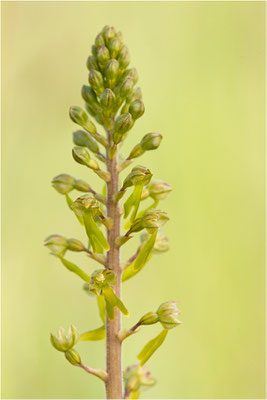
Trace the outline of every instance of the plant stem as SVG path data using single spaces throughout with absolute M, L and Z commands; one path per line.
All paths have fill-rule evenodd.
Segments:
M 109 159 L 107 150 L 107 169 L 111 176 L 110 182 L 107 183 L 107 215 L 113 220 L 113 224 L 112 228 L 108 230 L 108 241 L 110 246 L 110 250 L 107 254 L 107 268 L 109 268 L 115 272 L 117 276 L 117 283 L 114 289 L 116 295 L 120 298 L 121 278 L 120 259 L 119 248 L 116 247 L 115 242 L 116 238 L 120 235 L 120 216 L 118 203 L 115 203 L 113 197 L 118 190 L 117 154 L 113 159 Z M 122 399 L 122 376 L 121 353 L 121 343 L 117 335 L 121 328 L 121 319 L 119 310 L 115 307 L 115 317 L 113 321 L 109 321 L 106 316 L 106 368 L 108 375 L 108 379 L 106 383 L 106 395 L 107 399 Z M 112 132 L 107 130 L 108 137 L 109 149 L 112 145 Z

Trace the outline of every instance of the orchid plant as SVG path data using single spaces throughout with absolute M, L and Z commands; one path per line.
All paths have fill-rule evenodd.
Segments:
M 176 301 L 168 301 L 162 304 L 154 311 L 147 312 L 130 328 L 121 328 L 121 317 L 130 314 L 121 297 L 121 284 L 132 278 L 141 271 L 153 255 L 168 250 L 168 240 L 162 229 L 164 225 L 169 219 L 166 213 L 158 208 L 159 202 L 167 197 L 172 189 L 166 181 L 152 180 L 152 174 L 149 169 L 141 165 L 134 166 L 120 185 L 120 174 L 147 151 L 156 150 L 160 145 L 162 138 L 160 133 L 147 133 L 126 158 L 120 153 L 130 131 L 144 113 L 145 109 L 140 87 L 136 87 L 138 76 L 136 69 L 129 67 L 130 61 L 129 51 L 123 40 L 121 32 L 117 32 L 113 27 L 105 26 L 97 36 L 92 47 L 92 54 L 88 57 L 89 85 L 84 85 L 81 92 L 85 105 L 85 110 L 77 106 L 71 107 L 69 113 L 71 120 L 80 127 L 73 134 L 74 146 L 72 150 L 73 160 L 96 173 L 105 186 L 100 194 L 92 188 L 90 184 L 69 174 L 63 173 L 52 179 L 52 185 L 56 191 L 65 197 L 68 206 L 84 229 L 88 238 L 88 243 L 84 244 L 79 240 L 56 234 L 51 235 L 45 239 L 45 245 L 67 270 L 77 275 L 83 282 L 83 289 L 96 298 L 102 325 L 97 327 L 93 326 L 86 332 L 81 333 L 71 324 L 67 332 L 61 327 L 57 334 L 51 334 L 51 342 L 55 349 L 64 354 L 69 363 L 102 380 L 106 386 L 106 399 L 138 399 L 143 388 L 154 385 L 156 381 L 148 370 L 146 364 L 155 351 L 162 345 L 170 329 L 180 325 L 178 305 Z M 138 361 L 122 373 L 121 351 L 124 340 L 138 331 L 141 326 L 159 324 L 162 328 L 159 334 L 148 342 L 137 356 Z M 106 340 L 106 367 L 101 370 L 84 365 L 75 347 L 78 342 L 88 342 L 98 340 Z M 88 273 L 66 258 L 67 252 L 82 252 L 100 266 L 94 272 Z M 120 261 L 120 250 L 129 240 L 140 233 L 140 244 L 135 253 L 125 261 Z M 142 208 L 142 201 L 151 198 L 150 207 Z M 73 191 L 78 191 L 81 195 L 74 200 L 69 194 Z M 92 118 L 103 128 L 104 134 L 100 134 Z

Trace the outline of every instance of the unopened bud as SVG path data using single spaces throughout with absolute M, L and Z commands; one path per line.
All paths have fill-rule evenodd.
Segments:
M 51 254 L 56 255 L 64 255 L 65 251 L 66 252 L 68 245 L 68 240 L 64 235 L 54 234 L 49 236 L 44 240 L 44 246 L 46 246 L 51 252 Z
M 130 78 L 126 78 L 121 84 L 119 90 L 119 96 L 122 98 L 127 98 L 125 97 L 129 96 L 133 89 L 134 84 L 133 80 L 129 77 Z
M 141 141 L 140 144 L 145 151 L 153 150 L 158 148 L 160 144 L 162 139 L 162 135 L 159 133 L 149 133 L 145 135 Z
M 106 88 L 102 94 L 101 93 L 100 99 L 100 103 L 103 108 L 107 109 L 111 109 L 115 102 L 116 98 L 115 94 L 114 93 L 111 89 L 107 88 L 107 90 Z
M 171 329 L 182 323 L 182 322 L 178 320 L 178 317 L 180 313 L 180 311 L 177 306 L 178 303 L 174 301 L 171 301 L 161 304 L 157 311 L 158 318 L 162 325 L 165 329 Z
M 116 57 L 122 48 L 123 45 L 122 40 L 119 39 L 121 38 L 115 37 L 109 41 L 108 46 L 110 52 L 111 58 L 116 58 Z
M 130 61 L 130 56 L 129 51 L 126 45 L 124 45 L 117 58 L 121 68 L 124 69 L 129 65 Z
M 107 79 L 111 81 L 116 80 L 117 76 L 118 76 L 119 68 L 119 64 L 117 60 L 116 59 L 112 59 L 108 61 L 105 67 L 105 75 Z
M 74 107 L 70 107 L 69 111 L 69 115 L 72 121 L 78 124 L 78 125 L 85 126 L 88 121 L 88 116 L 85 111 L 81 108 L 77 106 L 72 106 Z
M 90 154 L 87 148 L 83 147 L 74 147 L 72 150 L 72 155 L 75 161 L 83 165 L 88 165 L 91 159 Z
M 70 239 L 67 240 L 67 249 L 71 251 L 78 252 L 84 251 L 84 246 L 79 240 L 70 238 L 72 239 Z
M 81 359 L 79 355 L 76 350 L 72 349 L 65 352 L 65 356 L 66 358 L 72 365 L 77 366 L 81 365 Z
M 102 74 L 99 71 L 92 69 L 89 74 L 89 82 L 93 89 L 96 94 L 99 95 L 104 91 L 104 83 Z
M 140 87 L 137 87 L 133 89 L 132 93 L 128 96 L 126 100 L 128 104 L 129 103 L 130 103 L 134 101 L 135 100 L 142 100 L 142 92 Z
M 106 43 L 107 43 L 116 36 L 116 31 L 114 27 L 106 26 L 105 26 L 102 31 L 102 33 L 105 39 Z
M 108 49 L 107 47 L 103 45 L 104 46 L 99 47 L 97 51 L 97 60 L 99 65 L 103 68 L 107 62 L 110 58 L 110 54 Z
M 91 55 L 91 56 L 88 57 L 86 65 L 89 71 L 92 69 L 97 70 L 99 70 L 99 65 L 98 67 L 97 59 L 96 57 Z
M 146 314 L 139 320 L 138 325 L 149 325 L 157 323 L 159 319 L 157 314 L 153 312 L 150 312 Z
M 89 184 L 83 180 L 79 179 L 76 179 L 75 182 L 75 186 L 74 188 L 79 191 L 84 192 L 91 192 L 92 189 L 91 188 Z
M 67 334 L 64 328 L 60 328 L 57 334 L 58 335 L 55 335 L 51 333 L 50 338 L 52 344 L 55 349 L 62 352 L 65 352 L 73 348 L 75 345 L 79 340 L 79 335 L 80 337 L 78 330 L 72 325 L 70 325 L 68 333 Z
M 149 184 L 147 188 L 148 188 L 150 197 L 151 197 L 155 200 L 161 200 L 165 199 L 172 190 L 172 189 L 168 182 L 159 180 L 155 180 Z
M 72 176 L 68 174 L 61 174 L 53 178 L 51 182 L 53 187 L 61 194 L 66 194 L 73 190 L 75 185 L 75 178 Z
M 95 39 L 95 45 L 97 48 L 103 46 L 105 46 L 105 40 L 103 35 L 102 32 L 98 34 Z
M 135 85 L 137 83 L 138 79 L 138 74 L 136 68 L 131 68 L 127 70 L 123 73 L 122 78 L 123 79 L 128 78 L 128 77 L 132 79 Z
M 73 143 L 78 146 L 85 147 L 86 147 L 94 153 L 99 153 L 99 147 L 96 141 L 91 137 L 89 133 L 81 130 L 79 130 L 74 132 L 73 133 Z
M 97 53 L 97 47 L 94 45 L 91 46 L 92 55 L 96 57 Z
M 128 131 L 130 130 L 133 124 L 133 120 L 131 114 L 129 113 L 125 114 L 123 114 L 117 117 L 116 121 L 115 122 L 115 132 L 113 136 L 113 139 L 114 143 L 118 144 L 122 139 L 123 135 Z
M 144 114 L 145 110 L 144 103 L 140 100 L 135 100 L 130 104 L 129 111 L 129 112 L 132 116 L 134 120 L 138 119 L 139 118 Z
M 83 85 L 82 88 L 81 93 L 82 97 L 86 103 L 88 103 L 93 109 L 97 109 L 98 106 L 99 108 L 99 104 L 96 95 L 94 91 L 91 87 L 87 85 Z

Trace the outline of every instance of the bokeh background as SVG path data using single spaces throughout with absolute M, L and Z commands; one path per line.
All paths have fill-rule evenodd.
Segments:
M 72 323 L 82 332 L 100 325 L 95 302 L 82 291 L 80 280 L 65 270 L 41 244 L 48 234 L 59 232 L 85 241 L 85 236 L 72 213 L 67 209 L 64 199 L 50 185 L 51 177 L 66 172 L 87 180 L 100 191 L 98 178 L 88 170 L 75 163 L 71 156 L 73 123 L 68 118 L 69 105 L 83 105 L 80 95 L 80 87 L 87 82 L 86 60 L 95 37 L 105 24 L 113 25 L 123 33 L 132 55 L 133 64 L 138 70 L 147 112 L 135 125 L 125 146 L 125 154 L 149 131 L 163 132 L 164 138 L 159 151 L 148 153 L 137 161 L 151 168 L 155 178 L 167 180 L 173 186 L 173 194 L 160 206 L 168 211 L 171 220 L 164 230 L 170 239 L 170 252 L 154 257 L 136 278 L 124 284 L 123 297 L 132 315 L 122 321 L 128 328 L 144 313 L 154 309 L 162 302 L 172 299 L 179 300 L 184 324 L 169 333 L 167 343 L 148 361 L 148 366 L 158 381 L 158 385 L 143 394 L 143 398 L 264 398 L 264 76 L 264 44 L 264 2 L 74 2 L 2 2 L 2 202 L 3 252 L 2 275 L 2 398 L 104 398 L 102 382 L 67 363 L 62 355 L 54 350 L 49 343 L 49 332 Z M 136 356 L 144 344 L 160 330 L 158 325 L 144 328 L 125 343 L 123 359 L 126 366 L 136 362 Z M 96 368 L 104 366 L 104 344 L 87 342 L 76 345 L 84 362 Z M 90 273 L 98 266 L 82 255 L 78 255 L 76 261 Z M 133 252 L 137 242 L 125 245 L 124 258 Z

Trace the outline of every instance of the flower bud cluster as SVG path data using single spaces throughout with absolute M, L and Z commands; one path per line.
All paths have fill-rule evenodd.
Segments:
M 122 105 L 121 114 L 115 120 L 113 139 L 114 143 L 118 144 L 124 139 L 125 135 L 132 127 L 135 121 L 142 116 L 145 110 L 140 88 L 134 88 L 138 80 L 138 75 L 135 68 L 128 68 L 130 61 L 130 56 L 128 48 L 123 41 L 122 34 L 116 31 L 114 27 L 105 26 L 100 33 L 96 36 L 94 45 L 92 47 L 92 53 L 87 60 L 87 67 L 89 71 L 88 81 L 90 85 L 83 85 L 81 94 L 84 100 L 87 112 L 99 122 L 109 129 L 111 122 Z M 70 117 L 73 121 L 81 126 L 99 142 L 103 141 L 97 134 L 95 125 L 90 121 L 86 112 L 79 107 L 71 107 L 70 112 Z M 89 143 L 85 144 L 91 151 L 96 152 L 95 144 Z

